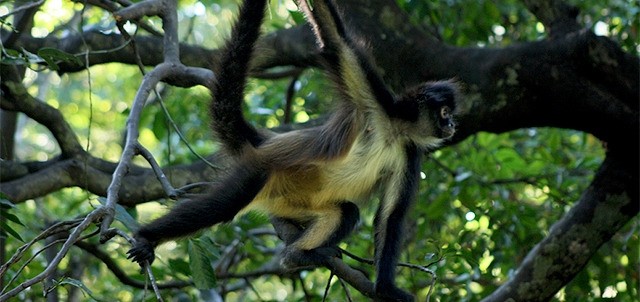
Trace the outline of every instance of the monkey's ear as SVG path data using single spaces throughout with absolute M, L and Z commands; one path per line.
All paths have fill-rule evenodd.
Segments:
M 440 108 L 440 118 L 443 119 L 451 119 L 453 114 L 452 109 L 448 106 L 445 105 Z

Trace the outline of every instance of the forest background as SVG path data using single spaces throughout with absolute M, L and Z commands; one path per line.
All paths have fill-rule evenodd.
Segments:
M 342 258 L 351 270 L 318 268 L 290 274 L 276 266 L 281 244 L 266 217 L 250 214 L 187 239 L 162 245 L 151 270 L 155 279 L 150 283 L 126 257 L 129 237 L 138 224 L 159 216 L 182 196 L 178 188 L 215 180 L 226 164 L 208 127 L 207 104 L 210 94 L 202 85 L 216 79 L 210 69 L 237 13 L 237 1 L 107 0 L 0 1 L 1 40 L 0 149 L 0 261 L 0 300 L 46 301 L 144 301 L 162 298 L 168 301 L 260 301 L 285 300 L 316 301 L 325 296 L 331 301 L 358 300 L 370 294 L 374 268 L 361 259 L 347 255 Z M 408 218 L 406 243 L 400 260 L 411 266 L 399 268 L 398 283 L 424 301 L 504 301 L 508 296 L 519 301 L 638 301 L 639 273 L 638 202 L 639 3 L 631 0 L 577 1 L 543 0 L 455 0 L 441 1 L 345 0 L 338 3 L 350 28 L 367 43 L 387 82 L 398 91 L 422 81 L 454 78 L 464 86 L 459 118 L 460 129 L 452 141 L 427 155 L 422 170 L 419 197 Z M 255 125 L 280 131 L 317 124 L 335 104 L 331 87 L 314 61 L 315 41 L 293 1 L 271 1 L 263 36 L 258 45 L 247 92 L 245 114 Z M 340 247 L 359 258 L 373 257 L 372 222 L 375 208 L 361 208 L 362 224 Z

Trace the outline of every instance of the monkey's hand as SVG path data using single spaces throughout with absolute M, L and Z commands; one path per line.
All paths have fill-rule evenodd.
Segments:
M 394 301 L 411 302 L 415 301 L 414 297 L 410 294 L 392 284 L 383 284 L 376 282 L 375 286 L 375 290 L 377 298 L 376 301 Z
M 149 241 L 143 237 L 136 236 L 136 242 L 134 246 L 127 252 L 127 259 L 131 259 L 133 261 L 139 263 L 142 268 L 146 260 L 150 265 L 155 259 L 154 249 L 156 245 L 155 243 Z

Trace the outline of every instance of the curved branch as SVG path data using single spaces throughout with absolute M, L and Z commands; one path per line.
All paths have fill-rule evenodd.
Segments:
M 80 241 L 75 243 L 77 247 L 87 252 L 97 258 L 106 265 L 106 266 L 116 277 L 119 281 L 126 285 L 142 289 L 148 287 L 145 281 L 132 278 L 125 273 L 116 262 L 112 259 L 110 255 L 99 249 L 96 245 Z M 161 289 L 176 288 L 182 288 L 188 286 L 192 286 L 194 282 L 188 281 L 175 281 L 171 282 L 159 283 L 157 287 Z
M 50 130 L 60 147 L 63 156 L 69 157 L 84 153 L 84 151 L 77 138 L 75 133 L 59 111 L 46 103 L 31 96 L 26 89 L 17 76 L 15 66 L 3 66 L 0 70 L 0 76 L 3 80 L 0 86 L 4 94 L 0 101 L 0 108 L 8 110 L 19 111 L 41 124 Z
M 116 4 L 116 2 L 109 1 L 95 0 L 71 0 L 74 2 L 85 4 L 89 4 L 94 6 L 99 7 L 105 10 L 113 13 L 114 12 L 121 8 L 121 7 Z M 145 22 L 138 20 L 130 20 L 138 26 L 143 29 L 155 36 L 162 36 L 162 33 L 158 32 L 154 27 L 147 22 Z M 128 1 L 116 1 L 125 7 L 132 5 L 132 3 Z

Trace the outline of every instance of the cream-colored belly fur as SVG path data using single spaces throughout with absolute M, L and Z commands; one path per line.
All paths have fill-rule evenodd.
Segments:
M 367 199 L 385 170 L 399 171 L 404 160 L 404 154 L 402 144 L 397 141 L 392 142 L 375 137 L 365 140 L 361 134 L 355 141 L 348 153 L 342 158 L 327 162 L 314 163 L 281 171 L 274 171 L 267 183 L 247 210 L 254 209 L 278 216 L 292 218 L 303 218 L 309 215 L 311 210 L 320 210 L 334 207 L 343 201 L 359 202 Z M 376 133 L 369 133 L 371 137 Z

